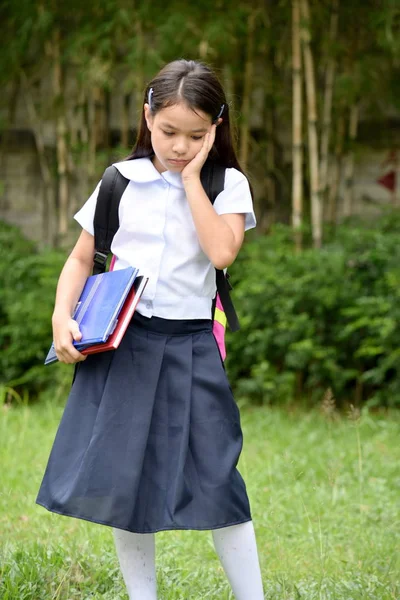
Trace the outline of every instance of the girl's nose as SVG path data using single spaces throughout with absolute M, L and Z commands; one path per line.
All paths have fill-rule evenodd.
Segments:
M 185 139 L 181 137 L 177 137 L 174 141 L 173 147 L 173 151 L 179 154 L 183 154 L 186 152 L 187 148 L 187 143 Z

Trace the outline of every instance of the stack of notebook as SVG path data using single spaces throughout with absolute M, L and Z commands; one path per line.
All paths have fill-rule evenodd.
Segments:
M 73 318 L 78 323 L 82 336 L 80 342 L 73 342 L 75 347 L 83 354 L 90 354 L 118 348 L 121 341 L 147 283 L 148 277 L 138 276 L 138 269 L 131 267 L 107 272 L 88 277 L 76 307 Z M 53 343 L 45 360 L 45 365 L 58 361 Z

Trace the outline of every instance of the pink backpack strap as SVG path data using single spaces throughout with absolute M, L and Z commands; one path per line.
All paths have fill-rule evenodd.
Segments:
M 226 356 L 225 338 L 225 334 L 227 319 L 225 314 L 220 300 L 219 295 L 217 295 L 216 302 L 214 317 L 213 326 L 213 333 L 215 338 L 223 361 L 225 360 Z

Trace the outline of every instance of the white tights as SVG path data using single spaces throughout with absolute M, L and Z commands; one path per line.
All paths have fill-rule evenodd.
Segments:
M 213 530 L 212 534 L 215 548 L 232 589 L 236 600 L 263 600 L 264 597 L 254 529 L 252 521 L 245 523 Z M 117 529 L 114 529 L 114 539 L 122 573 L 128 592 L 130 600 L 157 600 L 155 560 L 155 534 L 137 534 Z

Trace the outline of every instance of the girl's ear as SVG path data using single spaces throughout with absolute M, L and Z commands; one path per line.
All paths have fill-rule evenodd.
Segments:
M 147 125 L 148 128 L 150 132 L 152 131 L 153 119 L 153 117 L 151 113 L 150 108 L 148 103 L 145 103 L 144 106 L 144 115 Z
M 223 118 L 218 118 L 218 120 L 216 120 L 214 124 L 216 124 L 216 126 L 220 125 L 223 121 Z

